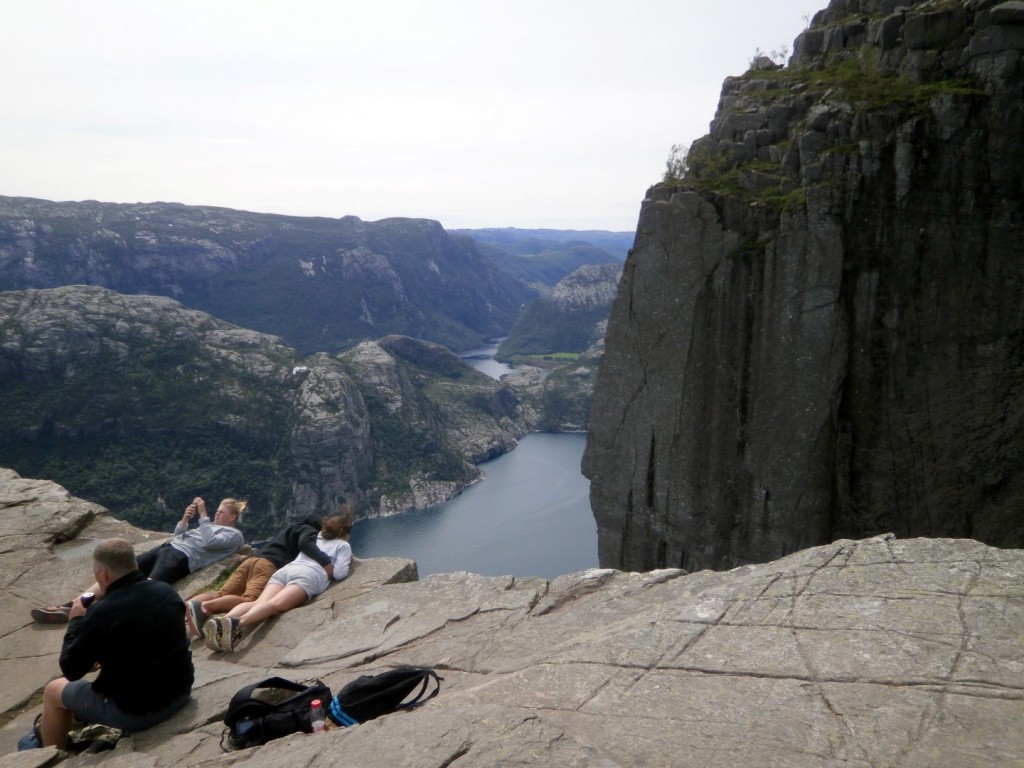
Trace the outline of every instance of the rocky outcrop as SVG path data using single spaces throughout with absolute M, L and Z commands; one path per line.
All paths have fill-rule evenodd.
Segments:
M 860 541 L 839 541 L 773 562 L 720 573 L 585 571 L 550 580 L 440 573 L 416 582 L 414 563 L 400 559 L 358 560 L 350 576 L 309 604 L 265 624 L 233 654 L 213 653 L 199 644 L 192 646 L 197 672 L 192 703 L 167 723 L 122 740 L 114 752 L 71 759 L 67 765 L 198 766 L 264 766 L 334 764 L 353 766 L 407 765 L 682 766 L 776 765 L 925 766 L 932 768 L 1016 764 L 1024 755 L 1024 671 L 1019 656 L 1024 554 L 962 540 L 899 540 L 886 536 Z M 235 690 L 276 673 L 294 680 L 321 677 L 335 692 L 358 675 L 383 671 L 401 664 L 432 666 L 444 677 L 440 695 L 419 709 L 317 736 L 296 735 L 253 749 L 221 754 L 221 719 Z M 0 767 L 57 765 L 55 750 L 11 754 L 40 707 L 31 694 L 55 674 L 62 629 L 28 624 L 27 606 L 66 597 L 88 579 L 92 539 L 111 534 L 86 527 L 78 539 L 50 548 L 43 539 L 22 554 L 0 554 L 0 571 L 8 588 L 0 657 L 5 675 L 0 707 L 8 719 L 0 730 Z M 30 497 L 55 498 L 61 490 L 0 472 L 0 537 L 14 521 L 34 515 L 39 527 L 53 530 Z M 71 519 L 75 501 L 64 496 L 51 512 Z M 202 586 L 200 581 L 180 588 L 186 596 Z
M 603 331 L 607 321 L 601 321 L 596 327 L 601 335 L 600 339 L 574 359 L 559 363 L 537 360 L 535 365 L 519 363 L 512 372 L 502 377 L 502 382 L 514 390 L 522 406 L 524 418 L 531 431 L 548 432 L 587 432 L 596 375 L 604 349 Z
M 654 186 L 643 203 L 636 240 L 611 315 L 584 461 L 599 531 L 601 564 L 632 569 L 672 566 L 696 569 L 770 560 L 816 543 L 881 534 L 969 537 L 1006 547 L 1024 544 L 1019 518 L 1024 499 L 1024 443 L 1018 438 L 1024 417 L 1024 281 L 1021 270 L 1024 235 L 1024 28 L 1017 3 L 834 0 L 796 40 L 794 57 L 785 68 L 763 61 L 742 77 L 726 79 L 711 132 L 689 148 L 686 176 Z
M 584 265 L 559 282 L 548 297 L 538 298 L 527 304 L 506 338 L 501 343 L 495 356 L 498 360 L 511 361 L 523 356 L 540 356 L 558 353 L 581 353 L 603 338 L 604 324 L 608 317 L 622 271 L 618 264 Z
M 97 202 L 53 202 L 28 198 L 0 197 L 0 291 L 82 284 L 102 286 L 122 293 L 163 295 L 238 325 L 279 336 L 304 353 L 341 351 L 361 339 L 400 333 L 465 349 L 506 332 L 534 291 L 493 266 L 466 237 L 451 238 L 436 221 L 397 218 L 367 223 L 351 215 L 339 219 L 270 215 L 220 208 L 161 203 L 123 205 Z
M 618 263 L 582 266 L 559 282 L 548 297 L 537 299 L 527 304 L 509 334 L 501 343 L 495 355 L 497 359 L 515 363 L 516 370 L 502 381 L 514 389 L 523 405 L 531 429 L 548 432 L 583 431 L 587 429 L 596 372 L 602 357 L 608 316 L 622 270 Z
M 413 509 L 423 509 L 446 500 L 481 476 L 476 464 L 510 451 L 528 429 L 515 391 L 468 366 L 459 357 L 444 347 L 403 337 L 388 337 L 375 341 L 364 342 L 337 358 L 360 388 L 370 411 L 376 437 L 374 458 L 375 466 L 370 496 L 377 499 L 375 514 L 388 515 Z
M 304 360 L 278 338 L 228 324 L 166 298 L 127 296 L 96 287 L 79 286 L 37 291 L 0 293 L 0 462 L 27 475 L 45 475 L 144 527 L 158 527 L 169 506 L 181 509 L 194 495 L 245 497 L 252 503 L 246 522 L 251 535 L 273 533 L 287 518 L 334 512 L 342 501 L 353 502 L 357 516 L 426 507 L 451 497 L 479 476 L 474 463 L 510 450 L 523 433 L 517 396 L 508 388 L 475 371 L 441 346 L 397 336 L 370 343 L 341 357 L 319 354 Z

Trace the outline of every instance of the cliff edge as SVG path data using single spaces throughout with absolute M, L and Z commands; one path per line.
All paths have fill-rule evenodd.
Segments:
M 773 562 L 722 573 L 584 571 L 552 580 L 439 573 L 416 582 L 413 562 L 396 558 L 357 560 L 350 576 L 307 605 L 266 623 L 232 655 L 193 644 L 196 678 L 192 703 L 159 727 L 122 739 L 113 752 L 70 758 L 67 766 L 307 766 L 546 766 L 550 768 L 640 766 L 921 766 L 932 768 L 1018 764 L 1024 753 L 1024 675 L 1019 642 L 1024 615 L 1024 554 L 962 540 L 881 538 L 839 541 Z M 145 549 L 164 536 L 132 529 L 54 485 L 0 470 L 0 575 L 6 600 L 0 623 L 1 712 L 0 768 L 53 766 L 64 758 L 51 749 L 12 753 L 39 709 L 35 694 L 55 675 L 63 628 L 31 624 L 29 607 L 66 598 L 91 580 L 90 554 L 95 539 L 125 535 Z M 232 695 L 242 686 L 276 674 L 295 680 L 321 677 L 335 692 L 358 675 L 380 672 L 403 663 L 433 667 L 445 678 L 439 696 L 418 709 L 317 736 L 297 734 L 258 748 L 222 754 L 222 719 Z M 192 594 L 217 575 L 215 566 L 178 585 L 183 595 Z

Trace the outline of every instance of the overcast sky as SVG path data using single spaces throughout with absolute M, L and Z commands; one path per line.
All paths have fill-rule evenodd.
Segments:
M 725 76 L 742 74 L 755 51 L 788 47 L 826 0 L 508 0 L 244 0 L 20 0 L 5 4 L 0 39 L 0 194 L 57 200 L 168 201 L 293 215 L 432 218 L 449 228 L 511 227 L 633 231 L 646 188 L 659 179 L 672 144 L 688 144 L 707 132 Z

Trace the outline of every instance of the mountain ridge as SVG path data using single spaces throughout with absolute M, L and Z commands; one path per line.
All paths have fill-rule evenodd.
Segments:
M 163 295 L 242 326 L 281 337 L 304 353 L 341 351 L 364 339 L 399 333 L 463 350 L 507 331 L 516 318 L 520 305 L 536 292 L 494 267 L 468 238 L 450 236 L 438 222 L 422 219 L 391 218 L 369 223 L 352 216 L 335 219 L 244 212 L 225 208 L 167 203 L 116 204 L 91 201 L 60 203 L 29 198 L 0 197 L 0 291 L 56 287 L 70 284 L 99 285 L 124 293 Z

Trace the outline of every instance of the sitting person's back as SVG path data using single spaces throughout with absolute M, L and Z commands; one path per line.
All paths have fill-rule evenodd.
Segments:
M 73 715 L 83 722 L 97 723 L 132 732 L 145 730 L 169 718 L 188 702 L 195 675 L 188 640 L 182 620 L 185 605 L 175 590 L 165 583 L 148 579 L 139 569 L 132 545 L 121 538 L 100 542 L 93 553 L 93 572 L 106 597 L 86 607 L 80 597 L 72 603 L 59 661 L 63 677 L 51 680 L 44 688 L 39 740 L 43 746 L 65 747 Z M 94 682 L 81 679 L 99 665 L 99 674 Z
M 107 587 L 106 598 L 95 602 L 84 617 L 72 619 L 68 625 L 60 658 L 60 669 L 69 680 L 77 680 L 89 672 L 95 663 L 101 664 L 99 674 L 92 684 L 95 691 L 109 697 L 123 710 L 132 714 L 143 714 L 158 710 L 190 692 L 194 673 L 188 639 L 182 624 L 184 602 L 173 588 L 161 582 L 151 580 L 137 570 L 122 577 Z

